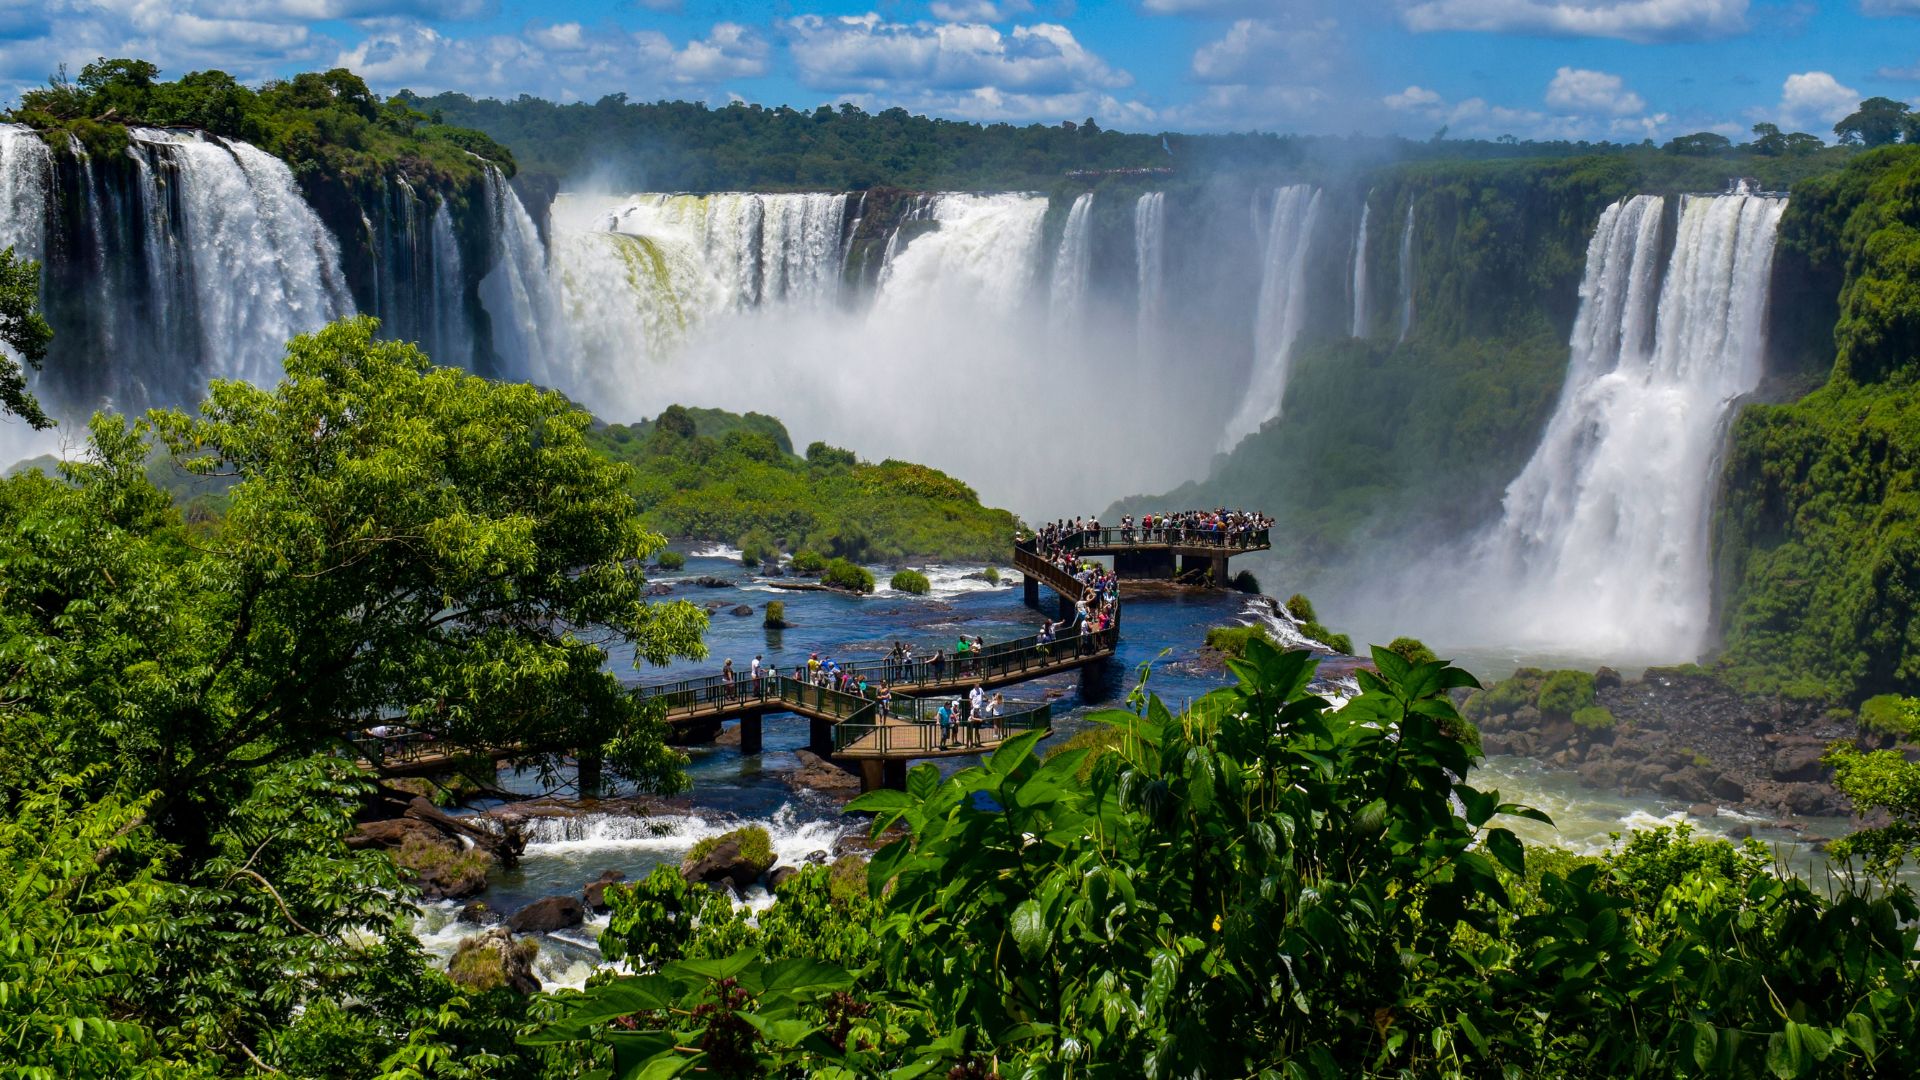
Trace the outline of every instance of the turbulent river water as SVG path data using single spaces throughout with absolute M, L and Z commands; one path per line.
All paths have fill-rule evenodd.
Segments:
M 952 644 L 960 633 L 995 641 L 1034 633 L 1044 616 L 1022 605 L 1018 574 L 1006 570 L 999 586 L 973 577 L 982 565 L 927 567 L 933 588 L 926 597 L 897 593 L 883 586 L 870 597 L 786 591 L 738 564 L 737 553 L 721 547 L 694 547 L 684 569 L 654 579 L 674 584 L 677 598 L 725 604 L 711 615 L 706 661 L 631 673 L 633 682 L 664 681 L 716 673 L 727 658 L 744 671 L 756 654 L 788 671 L 817 651 L 824 657 L 847 660 L 877 658 L 897 640 L 912 644 L 918 654 Z M 777 714 L 766 719 L 764 752 L 753 756 L 719 745 L 690 748 L 693 813 L 652 817 L 591 812 L 536 821 L 521 865 L 496 875 L 482 901 L 503 914 L 548 895 L 574 895 L 604 870 L 618 869 L 634 881 L 664 862 L 676 865 L 696 841 L 750 822 L 767 826 L 781 864 L 800 864 L 811 852 L 832 850 L 838 837 L 865 827 L 828 796 L 792 787 L 778 775 L 798 765 L 794 752 L 807 744 L 806 721 Z M 1152 665 L 1147 687 L 1177 709 L 1232 679 L 1202 652 L 1204 633 L 1212 625 L 1265 621 L 1282 642 L 1301 642 L 1295 627 L 1269 613 L 1266 601 L 1235 593 L 1141 587 L 1123 592 L 1125 611 L 1117 659 L 1096 677 L 1056 676 L 1006 689 L 1009 700 L 1055 699 L 1055 733 L 1043 749 L 1089 726 L 1088 710 L 1121 706 L 1146 665 Z M 1629 798 L 1581 787 L 1573 777 L 1518 758 L 1494 758 L 1469 781 L 1547 810 L 1556 827 L 1518 821 L 1514 828 L 1529 839 L 1591 852 L 1606 848 L 1612 832 L 1685 819 L 1687 806 L 1658 798 Z M 586 925 L 543 937 L 537 971 L 547 984 L 578 985 L 600 960 L 596 940 L 606 918 L 594 915 Z M 1725 813 L 1694 824 L 1704 833 L 1725 833 L 1744 826 L 1779 849 L 1782 859 L 1804 867 L 1813 856 L 1798 833 L 1766 821 Z M 430 951 L 447 956 L 473 928 L 454 919 L 460 904 L 444 902 L 425 907 L 417 930 Z M 1319 690 L 1336 701 L 1352 691 L 1353 658 L 1328 655 L 1322 662 Z M 772 598 L 784 601 L 792 628 L 771 632 L 762 628 L 759 608 Z M 544 791 L 533 776 L 504 772 L 503 787 L 529 794 Z M 1834 835 L 1839 823 L 1802 821 L 1807 832 Z M 972 765 L 975 759 L 957 758 L 936 762 L 946 773 Z M 724 578 L 732 588 L 699 588 L 700 577 Z M 754 907 L 771 901 L 758 887 L 746 899 Z M 742 602 L 757 609 L 752 617 L 729 613 Z M 630 657 L 615 657 L 616 666 L 630 671 Z

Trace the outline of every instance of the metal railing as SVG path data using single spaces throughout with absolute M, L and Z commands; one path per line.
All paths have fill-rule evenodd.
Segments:
M 1265 549 L 1269 547 L 1270 530 L 1217 530 L 1157 525 L 1150 530 L 1137 526 L 1130 529 L 1115 527 L 1080 531 L 1063 535 L 1051 547 L 1069 551 L 1134 547 L 1183 547 L 1217 549 L 1229 551 Z
M 943 729 L 934 718 L 938 708 L 926 709 L 927 719 L 902 722 L 897 716 L 892 723 L 854 721 L 837 724 L 834 729 L 835 754 L 849 757 L 890 757 L 932 754 L 952 750 L 991 749 L 1015 734 L 1032 730 L 1051 730 L 1052 705 L 1044 704 L 1020 707 L 997 716 L 977 716 Z

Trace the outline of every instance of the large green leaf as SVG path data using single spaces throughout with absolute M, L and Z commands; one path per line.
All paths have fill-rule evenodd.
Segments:
M 1040 903 L 1032 898 L 1020 903 L 1015 909 L 1009 924 L 1009 931 L 1022 956 L 1031 962 L 1042 955 L 1051 946 L 1052 932 L 1047 924 L 1044 911 Z
M 746 948 L 722 958 L 682 960 L 661 968 L 661 974 L 670 978 L 688 976 L 717 981 L 735 977 L 747 969 L 760 955 L 758 949 Z
M 762 973 L 762 985 L 769 991 L 820 991 L 846 989 L 854 983 L 854 976 L 843 968 L 802 956 L 784 959 L 768 964 Z

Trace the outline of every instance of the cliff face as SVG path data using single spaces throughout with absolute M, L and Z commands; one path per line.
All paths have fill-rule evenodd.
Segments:
M 1717 519 L 1715 554 L 1726 663 L 1742 683 L 1753 688 L 1856 701 L 1881 692 L 1913 693 L 1920 685 L 1920 390 L 1920 148 L 1900 147 L 1863 154 L 1841 173 L 1798 188 L 1782 226 L 1782 264 L 1794 281 L 1838 285 L 1831 294 L 1813 289 L 1807 313 L 1792 317 L 1812 324 L 1830 310 L 1832 367 L 1824 385 L 1791 404 L 1750 406 L 1733 429 Z M 1805 343 L 1812 330 L 1800 329 L 1787 343 Z

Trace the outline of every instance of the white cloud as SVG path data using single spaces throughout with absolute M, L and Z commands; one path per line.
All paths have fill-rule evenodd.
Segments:
M 1840 84 L 1831 74 L 1820 70 L 1789 75 L 1783 83 L 1781 100 L 1771 113 L 1771 118 L 1789 130 L 1812 130 L 1819 133 L 1855 110 L 1862 96 L 1858 91 Z
M 1879 68 L 1876 74 L 1881 78 L 1905 81 L 1920 81 L 1920 61 L 1916 61 L 1913 65 L 1906 67 L 1898 67 L 1890 66 Z
M 1410 85 L 1403 90 L 1382 99 L 1384 104 L 1394 110 L 1405 111 L 1429 108 L 1441 104 L 1444 99 L 1438 92 L 1415 85 Z
M 1044 23 L 1016 26 L 1006 33 L 984 24 L 896 23 L 872 14 L 838 17 L 807 14 L 780 22 L 803 85 L 833 93 L 890 91 L 899 94 L 975 91 L 1042 97 L 1121 88 L 1131 84 L 1131 77 L 1084 48 L 1065 26 Z
M 666 35 L 653 31 L 623 32 L 569 22 L 529 26 L 522 34 L 451 38 L 426 25 L 408 24 L 383 27 L 335 57 L 334 63 L 355 70 L 377 87 L 390 90 L 405 87 L 426 93 L 449 89 L 498 94 L 534 93 L 562 100 L 592 99 L 615 90 L 709 89 L 725 79 L 759 76 L 767 70 L 768 43 L 752 30 L 734 23 L 715 23 L 706 37 L 676 47 Z
M 1328 18 L 1284 27 L 1265 20 L 1241 19 L 1231 24 L 1222 37 L 1200 46 L 1192 57 L 1192 72 L 1198 80 L 1208 83 L 1258 85 L 1314 83 L 1331 75 L 1338 63 L 1341 47 L 1337 24 Z
M 1696 40 L 1727 36 L 1745 31 L 1749 0 L 1417 0 L 1402 8 L 1401 22 L 1414 32 L 1465 31 L 1615 38 L 1641 42 Z
M 1258 5 L 1245 0 L 1143 0 L 1141 7 L 1148 13 L 1158 15 L 1217 15 L 1243 12 Z
M 1033 6 L 1030 0 L 1003 0 L 997 3 L 993 0 L 936 0 L 928 6 L 930 13 L 937 19 L 947 22 L 964 22 L 995 23 L 1032 12 Z
M 1639 95 L 1626 89 L 1621 76 L 1593 70 L 1560 67 L 1548 87 L 1545 100 L 1550 107 L 1567 111 L 1587 113 L 1609 113 L 1619 117 L 1645 112 L 1645 102 Z
M 1861 0 L 1860 8 L 1863 13 L 1870 16 L 1920 15 L 1920 0 Z

